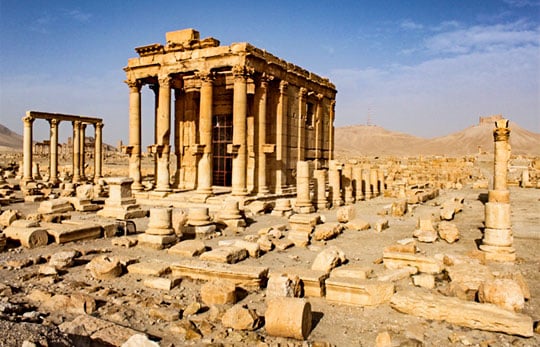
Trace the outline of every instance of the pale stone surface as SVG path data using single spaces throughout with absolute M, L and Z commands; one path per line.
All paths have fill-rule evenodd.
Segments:
M 390 282 L 339 277 L 328 278 L 325 283 L 326 287 L 326 299 L 329 301 L 344 304 L 359 306 L 376 306 L 389 301 L 394 291 L 394 284 Z
M 145 234 L 139 234 L 137 239 L 138 245 L 154 249 L 162 249 L 167 248 L 176 243 L 178 237 L 174 234 L 164 235 L 156 235 L 144 233 Z
M 414 275 L 412 276 L 413 282 L 415 286 L 421 287 L 429 289 L 433 289 L 435 286 L 435 278 L 433 275 L 429 274 L 417 274 L 419 275 Z
M 354 205 L 347 205 L 349 206 L 344 206 L 339 208 L 336 210 L 336 214 L 338 222 L 342 223 L 346 223 L 356 218 L 356 210 Z
M 268 279 L 266 293 L 268 297 L 273 297 L 277 296 L 282 297 L 299 297 L 301 290 L 300 278 L 296 275 L 292 275 L 275 273 L 271 273 Z
M 375 343 L 375 347 L 392 347 L 392 340 L 390 335 L 388 331 L 384 331 L 379 333 L 378 332 Z
M 15 210 L 6 210 L 1 213 L 0 218 L 0 226 L 7 227 L 11 225 L 14 221 L 18 219 L 18 212 Z
M 324 223 L 326 224 L 316 225 L 315 230 L 312 235 L 312 238 L 317 241 L 326 240 L 332 239 L 333 238 L 340 234 L 343 229 L 343 225 L 339 223 Z
M 283 269 L 283 273 L 285 273 L 291 276 L 298 276 L 300 279 L 304 298 L 305 297 L 325 297 L 325 281 L 328 276 L 326 272 L 317 270 L 313 270 L 304 268 L 295 267 L 293 268 L 287 268 Z
M 168 322 L 177 321 L 180 317 L 180 312 L 178 309 L 172 308 L 157 307 L 153 307 L 148 310 L 148 315 L 153 318 Z
M 129 265 L 127 268 L 128 273 L 140 275 L 154 276 L 158 277 L 169 272 L 170 272 L 170 264 L 164 262 L 158 261 L 149 261 L 147 262 L 140 262 Z
M 86 269 L 89 270 L 92 275 L 95 279 L 111 279 L 120 276 L 122 272 L 122 266 L 119 259 L 115 257 L 111 257 L 104 255 L 95 257 L 86 265 Z
M 275 336 L 295 338 L 301 340 L 305 340 L 310 334 L 312 326 L 312 319 L 311 304 L 304 299 L 296 298 L 276 297 L 267 300 L 267 308 L 265 314 L 265 328 L 268 335 Z
M 222 318 L 222 322 L 223 326 L 228 328 L 232 328 L 236 330 L 253 330 L 257 329 L 259 325 L 260 319 L 256 312 L 252 309 L 247 308 L 239 304 L 232 307 L 226 311 Z
M 202 302 L 209 306 L 212 305 L 235 304 L 237 300 L 236 291 L 236 286 L 232 283 L 228 281 L 211 281 L 202 285 L 200 291 L 201 298 Z
M 451 286 L 453 283 L 452 294 L 462 299 L 469 300 L 474 300 L 479 287 L 484 282 L 494 278 L 490 270 L 487 266 L 479 264 L 472 264 L 462 263 L 451 266 L 447 266 L 446 270 L 451 281 Z
M 390 304 L 392 308 L 404 313 L 413 315 L 427 319 L 439 320 L 443 320 L 449 323 L 476 329 L 498 332 L 502 332 L 508 334 L 529 337 L 533 336 L 533 322 L 531 318 L 525 315 L 511 312 L 491 304 L 483 304 L 461 300 L 457 298 L 447 297 L 423 290 L 416 289 L 406 291 L 398 292 L 392 296 Z
M 408 207 L 407 201 L 405 200 L 397 200 L 392 203 L 390 211 L 390 214 L 395 217 L 399 217 L 403 216 L 407 213 Z
M 205 252 L 201 254 L 200 259 L 203 260 L 232 264 L 236 263 L 245 259 L 248 257 L 248 253 L 246 249 L 234 246 L 222 246 L 217 248 L 210 251 Z
M 410 277 L 412 275 L 417 273 L 418 269 L 415 267 L 410 266 L 406 266 L 401 268 L 395 269 L 387 269 L 382 273 L 377 276 L 377 280 L 382 281 L 393 282 Z
M 59 270 L 65 269 L 70 267 L 73 266 L 75 259 L 78 255 L 79 254 L 75 251 L 65 251 L 61 252 L 58 252 L 53 254 L 49 260 L 49 264 Z
M 444 222 L 444 221 L 439 223 L 437 228 L 439 237 L 449 243 L 453 243 L 460 239 L 460 235 L 459 230 L 455 224 L 450 222 Z
M 19 241 L 21 245 L 27 248 L 34 248 L 47 245 L 48 241 L 48 234 L 46 229 L 42 227 L 22 227 L 16 226 L 18 221 L 14 221 L 13 224 L 2 231 L 7 238 Z
M 150 288 L 163 290 L 167 291 L 172 289 L 173 288 L 178 285 L 179 281 L 179 279 L 175 279 L 158 277 L 149 277 L 151 278 L 146 278 L 143 283 L 144 286 Z
M 443 268 L 442 262 L 430 257 L 420 255 L 416 255 L 407 253 L 393 252 L 383 252 L 383 261 L 386 268 L 393 269 L 401 268 L 407 266 L 412 266 L 417 268 L 419 272 L 429 273 L 433 274 L 440 273 Z
M 149 339 L 146 335 L 142 334 L 135 334 L 128 338 L 121 346 L 122 347 L 158 347 L 161 345 L 160 344 Z
M 193 257 L 198 256 L 203 253 L 206 249 L 204 242 L 200 240 L 186 240 L 179 243 L 168 249 L 168 253 L 184 257 Z
M 352 220 L 345 224 L 345 228 L 348 230 L 358 230 L 356 231 L 368 230 L 370 227 L 370 223 L 362 219 L 357 218 Z
M 41 202 L 38 209 L 38 213 L 48 214 L 53 213 L 63 213 L 75 210 L 68 200 L 69 199 L 61 198 L 58 199 L 54 199 Z
M 47 229 L 48 234 L 54 237 L 56 243 L 60 244 L 74 241 L 99 238 L 102 234 L 102 228 L 100 224 L 84 221 L 79 221 L 63 220 L 62 223 L 41 223 L 42 226 Z
M 525 300 L 522 289 L 517 282 L 510 279 L 495 279 L 491 280 L 487 280 L 480 285 L 478 289 L 478 298 L 480 302 L 491 303 L 508 310 L 519 312 L 524 308 Z
M 334 268 L 344 263 L 347 259 L 343 251 L 335 246 L 330 246 L 318 254 L 312 264 L 311 269 L 314 270 L 324 271 L 324 272 L 328 273 Z
M 387 219 L 380 219 L 375 222 L 374 230 L 377 232 L 381 232 L 384 230 L 389 228 L 389 223 Z
M 366 279 L 370 277 L 373 271 L 372 269 L 368 267 L 355 265 L 351 265 L 347 264 L 348 265 L 341 266 L 332 270 L 329 277 L 344 277 L 360 279 Z

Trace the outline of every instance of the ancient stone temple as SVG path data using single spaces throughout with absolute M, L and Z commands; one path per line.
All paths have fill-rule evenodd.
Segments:
M 130 92 L 129 103 L 129 145 L 124 148 L 130 157 L 130 176 L 134 181 L 132 189 L 141 190 L 141 132 L 148 117 L 155 117 L 155 143 L 148 149 L 156 158 L 156 191 L 166 192 L 175 189 L 194 189 L 203 196 L 213 195 L 213 186 L 232 187 L 232 195 L 241 196 L 253 194 L 281 193 L 295 186 L 296 161 L 314 161 L 316 168 L 324 167 L 333 156 L 334 112 L 336 89 L 330 81 L 283 60 L 248 43 L 234 43 L 228 46 L 220 46 L 220 42 L 213 38 L 200 39 L 198 31 L 190 29 L 166 33 L 166 44 L 152 44 L 135 48 L 140 57 L 129 59 L 125 71 Z M 146 84 L 155 92 L 155 114 L 141 115 L 141 88 Z M 174 157 L 177 165 L 170 165 Z

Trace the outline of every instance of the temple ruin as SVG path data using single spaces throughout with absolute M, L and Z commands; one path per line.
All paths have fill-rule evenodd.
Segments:
M 197 30 L 186 29 L 166 33 L 166 44 L 152 44 L 134 48 L 140 57 L 128 59 L 128 65 L 124 68 L 130 92 L 129 103 L 129 145 L 123 149 L 129 155 L 130 177 L 134 180 L 132 190 L 141 190 L 141 130 L 144 126 L 141 111 L 141 87 L 148 84 L 155 94 L 155 142 L 147 149 L 156 156 L 155 191 L 168 192 L 174 189 L 195 189 L 203 199 L 213 194 L 213 186 L 231 187 L 233 196 L 253 194 L 282 193 L 295 186 L 296 161 L 314 161 L 318 167 L 326 166 L 333 156 L 334 112 L 336 89 L 330 81 L 273 55 L 248 43 L 234 43 L 228 46 L 220 46 L 220 42 L 214 38 L 200 39 Z M 172 150 L 176 159 L 176 172 L 172 173 L 169 164 Z

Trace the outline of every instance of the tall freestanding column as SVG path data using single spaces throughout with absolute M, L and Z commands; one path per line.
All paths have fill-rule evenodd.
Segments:
M 298 126 L 297 153 L 299 162 L 305 160 L 305 137 L 306 115 L 306 103 L 307 89 L 303 87 L 299 89 L 298 96 Z
M 511 228 L 509 191 L 507 186 L 508 164 L 511 150 L 509 142 L 510 129 L 508 127 L 508 120 L 504 119 L 500 119 L 495 122 L 496 127 L 493 133 L 494 137 L 494 171 L 493 190 L 488 191 L 488 201 L 485 205 L 485 227 L 482 242 L 480 249 L 486 252 L 486 258 L 493 260 L 511 261 L 515 261 L 515 250 L 513 247 L 513 236 Z
M 79 148 L 80 148 L 79 167 L 80 177 L 81 175 L 81 180 L 85 180 L 86 179 L 85 172 L 85 134 L 86 124 L 82 123 L 81 123 L 79 128 L 80 132 L 79 140 L 80 142 Z
M 94 124 L 95 130 L 95 137 L 94 160 L 94 182 L 97 183 L 102 176 L 102 162 L 103 158 L 102 151 L 102 133 L 103 123 L 99 122 Z
M 316 201 L 315 201 L 317 209 L 319 210 L 328 208 L 328 202 L 326 196 L 326 170 L 320 169 L 314 171 L 314 178 L 316 182 Z
M 200 143 L 203 147 L 203 151 L 200 156 L 198 164 L 197 183 L 197 193 L 205 195 L 213 195 L 212 184 L 212 132 L 213 100 L 213 76 L 211 72 L 203 72 L 199 75 L 201 80 L 200 97 L 200 102 L 199 133 Z
M 81 180 L 80 167 L 80 135 L 81 135 L 80 131 L 81 121 L 72 121 L 73 129 L 73 151 L 72 166 L 73 172 L 72 183 L 76 183 Z
M 276 117 L 276 163 L 277 165 L 275 173 L 275 194 L 281 194 L 286 184 L 286 164 L 288 156 L 287 139 L 287 111 L 288 97 L 287 93 L 288 87 L 288 82 L 284 81 L 281 81 L 279 87 L 279 98 Z
M 49 165 L 49 182 L 52 184 L 58 184 L 58 125 L 60 121 L 56 119 L 49 119 L 50 129 L 50 139 L 49 160 L 50 158 Z
M 247 88 L 245 67 L 238 65 L 233 68 L 234 83 L 233 102 L 233 141 L 232 150 L 235 155 L 232 161 L 232 195 L 239 196 L 247 195 L 246 178 L 246 162 L 247 152 L 246 145 L 247 97 Z
M 353 172 L 353 167 L 351 163 L 345 163 L 343 167 L 342 174 L 342 179 L 344 195 L 345 204 L 350 205 L 348 204 L 353 204 L 355 201 L 353 187 L 353 180 L 352 176 Z
M 184 131 L 183 127 L 185 107 L 185 91 L 179 88 L 175 88 L 174 116 L 174 148 L 176 160 L 176 171 L 174 177 L 174 188 L 184 188 L 183 184 L 182 173 L 182 162 L 184 138 Z
M 258 100 L 258 132 L 258 166 L 257 170 L 258 174 L 257 191 L 259 195 L 266 195 L 269 191 L 267 184 L 266 173 L 266 150 L 265 152 L 266 144 L 266 127 L 267 99 L 268 77 L 264 75 L 261 80 L 258 92 L 259 99 Z
M 141 183 L 141 96 L 140 92 L 141 84 L 139 80 L 129 80 L 125 82 L 128 84 L 130 93 L 129 96 L 129 144 L 128 148 L 129 160 L 129 176 L 133 181 L 131 188 L 135 191 L 140 191 L 143 187 Z
M 171 79 L 168 75 L 164 76 L 159 76 L 159 90 L 156 127 L 157 143 L 156 149 L 157 157 L 156 190 L 157 191 L 166 192 L 170 191 L 170 167 L 169 163 L 170 155 L 170 131 L 171 127 L 170 123 L 171 103 L 171 91 L 170 87 Z
M 342 164 L 332 159 L 329 163 L 328 178 L 331 195 L 332 206 L 335 207 L 343 205 L 343 201 L 341 193 L 341 176 Z
M 334 159 L 334 129 L 335 109 L 335 105 L 336 101 L 332 99 L 331 103 L 330 114 L 328 134 L 329 138 L 329 159 L 332 160 Z
M 34 118 L 28 115 L 23 118 L 23 161 L 24 159 L 23 168 L 23 178 L 22 180 L 24 184 L 33 181 L 32 174 L 32 159 L 33 154 L 32 151 L 33 133 L 33 124 Z
M 310 213 L 314 211 L 313 205 L 310 196 L 310 179 L 311 181 L 309 162 L 305 161 L 297 161 L 297 173 L 296 177 L 297 189 L 297 196 L 296 200 L 295 209 L 300 213 Z
M 315 162 L 314 160 L 315 165 L 315 169 L 320 169 L 322 164 L 323 158 L 322 151 L 321 149 L 323 148 L 322 143 L 323 136 L 322 135 L 323 113 L 323 102 L 324 98 L 323 94 L 317 94 L 317 105 L 315 119 Z

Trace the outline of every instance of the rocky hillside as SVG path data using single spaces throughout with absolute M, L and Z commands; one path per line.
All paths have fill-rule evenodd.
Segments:
M 0 124 L 0 149 L 9 150 L 22 151 L 23 141 L 23 137 L 20 135 L 12 131 L 6 127 Z
M 391 155 L 400 156 L 433 155 L 458 156 L 477 154 L 479 148 L 485 152 L 493 152 L 493 133 L 494 126 L 491 122 L 469 127 L 461 131 L 444 136 L 431 139 L 422 138 L 402 133 L 390 131 L 380 127 L 361 125 L 336 128 L 336 156 L 352 155 L 363 156 L 382 156 Z M 540 134 L 529 131 L 510 121 L 511 134 L 510 139 L 513 154 L 540 155 Z

